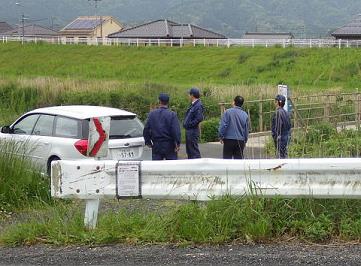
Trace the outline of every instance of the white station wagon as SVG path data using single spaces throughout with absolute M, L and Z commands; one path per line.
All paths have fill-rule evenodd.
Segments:
M 114 108 L 95 106 L 57 106 L 37 109 L 24 114 L 11 125 L 2 127 L 0 135 L 0 141 L 7 140 L 17 143 L 23 143 L 26 150 L 24 154 L 30 158 L 44 172 L 50 173 L 51 161 L 64 159 L 68 160 L 81 159 L 87 158 L 87 153 L 90 118 L 97 117 L 111 117 L 110 128 L 108 157 L 104 159 L 127 160 L 146 160 L 151 158 L 151 152 L 149 148 L 145 146 L 143 135 L 143 123 L 137 118 L 136 114 Z

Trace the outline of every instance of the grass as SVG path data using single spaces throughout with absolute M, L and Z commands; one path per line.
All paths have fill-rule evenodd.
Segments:
M 136 208 L 130 210 L 106 211 L 100 215 L 97 229 L 90 231 L 85 229 L 83 223 L 83 211 L 79 204 L 64 204 L 59 201 L 55 207 L 45 207 L 30 214 L 25 221 L 17 222 L 7 226 L 0 235 L 0 244 L 11 246 L 41 244 L 66 245 L 96 245 L 121 243 L 134 244 L 147 244 L 152 243 L 185 245 L 194 244 L 222 244 L 235 242 L 248 243 L 254 243 L 274 241 L 289 239 L 318 243 L 326 243 L 332 241 L 361 241 L 361 211 L 359 207 L 360 200 L 327 200 L 305 199 L 267 199 L 256 197 L 235 198 L 225 197 L 219 200 L 212 200 L 206 203 L 192 202 L 179 205 L 175 208 L 160 212 L 141 211 Z
M 268 84 L 274 86 L 279 83 L 285 83 L 296 89 L 309 89 L 314 90 L 331 88 L 354 89 L 360 85 L 360 63 L 361 56 L 358 49 L 343 49 L 331 48 L 327 49 L 277 48 L 259 48 L 235 47 L 231 48 L 191 47 L 184 48 L 156 47 L 104 47 L 72 45 L 27 44 L 9 43 L 0 45 L 0 71 L 3 77 L 51 77 L 93 80 L 117 80 L 129 83 L 152 83 L 185 87 L 196 85 L 203 87 L 209 85 L 249 85 Z
M 34 170 L 34 166 L 26 160 L 25 156 L 26 144 L 20 146 L 10 142 L 0 142 L 0 219 L 1 216 L 18 209 L 24 208 L 30 206 L 34 203 L 42 202 L 47 203 L 51 202 L 47 177 L 43 177 L 40 173 Z

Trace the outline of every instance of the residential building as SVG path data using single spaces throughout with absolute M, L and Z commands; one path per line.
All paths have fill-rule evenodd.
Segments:
M 183 24 L 177 23 L 166 19 L 164 20 L 159 20 L 153 21 L 133 27 L 125 29 L 113 34 L 109 34 L 109 38 L 115 38 L 138 39 L 227 39 L 224 35 L 200 27 L 192 24 Z
M 13 27 L 7 23 L 5 22 L 0 21 L 0 35 L 2 35 L 2 33 L 7 32 L 13 29 Z
M 357 17 L 350 22 L 343 26 L 335 30 L 331 35 L 337 39 L 352 40 L 361 40 L 361 15 L 358 15 Z
M 121 23 L 114 18 L 110 16 L 83 16 L 77 18 L 66 26 L 60 31 L 60 35 L 64 37 L 71 38 L 99 38 L 106 37 L 110 34 L 120 31 L 122 27 Z
M 28 37 L 49 38 L 58 36 L 58 32 L 43 26 L 32 24 L 34 25 L 25 25 L 24 27 L 20 26 L 6 32 L 0 33 L 0 35 L 11 37 L 17 37 L 21 36 Z
M 288 32 L 247 32 L 243 35 L 242 39 L 246 39 L 263 40 L 285 40 L 294 39 L 294 35 L 292 33 Z

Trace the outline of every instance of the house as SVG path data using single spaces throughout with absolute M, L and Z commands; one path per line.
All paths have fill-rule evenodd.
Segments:
M 18 36 L 30 37 L 47 38 L 56 37 L 59 35 L 58 32 L 43 26 L 32 24 L 34 25 L 30 25 L 20 26 L 6 32 L 0 33 L 0 35 L 4 36 L 13 37 L 20 37 Z
M 337 29 L 333 32 L 332 31 L 331 36 L 335 37 L 336 39 L 355 40 L 361 40 L 361 15 L 358 15 L 357 17 L 347 24 Z
M 294 39 L 294 35 L 292 33 L 288 32 L 280 32 L 276 33 L 266 32 L 247 32 L 243 35 L 242 39 L 246 39 L 263 40 L 285 40 Z
M 0 21 L 0 35 L 5 32 L 7 32 L 13 29 L 13 27 L 7 23 L 5 22 Z
M 164 20 L 158 20 L 150 22 L 126 29 L 120 31 L 116 33 L 111 34 L 107 37 L 111 38 L 141 39 L 227 39 L 224 35 L 208 30 L 192 24 L 182 24 L 171 21 L 166 19 Z
M 123 28 L 119 21 L 110 16 L 82 16 L 77 18 L 66 26 L 60 31 L 60 35 L 64 37 L 73 38 L 99 38 L 106 37 L 110 34 L 120 31 Z

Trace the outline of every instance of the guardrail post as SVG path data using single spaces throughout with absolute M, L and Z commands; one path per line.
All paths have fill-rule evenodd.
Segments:
M 310 39 L 309 42 L 309 47 L 312 48 L 312 39 Z
M 160 39 L 158 39 L 158 47 L 160 47 Z
M 227 39 L 227 47 L 230 48 L 230 39 Z
M 139 39 L 137 37 L 136 42 L 136 46 L 139 47 Z
M 193 39 L 193 44 L 194 48 L 196 45 L 196 41 L 197 40 Z
M 204 47 L 206 47 L 206 39 L 203 39 Z
M 252 48 L 256 47 L 255 46 L 255 41 L 256 40 L 252 39 Z
M 341 48 L 341 39 L 339 39 L 338 44 L 340 50 Z
M 86 228 L 90 230 L 94 229 L 96 228 L 98 213 L 100 200 L 98 199 L 92 199 L 90 200 L 86 200 L 86 205 L 84 223 Z
M 286 42 L 284 38 L 283 41 L 283 48 L 286 48 Z

